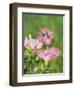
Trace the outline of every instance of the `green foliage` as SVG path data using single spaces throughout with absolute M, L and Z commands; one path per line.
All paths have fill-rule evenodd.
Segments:
M 23 23 L 24 37 L 28 35 L 30 32 L 34 38 L 35 37 L 40 29 L 46 27 L 50 28 L 55 34 L 55 36 L 54 41 L 50 47 L 56 47 L 61 49 L 62 53 L 62 55 L 58 58 L 54 59 L 56 60 L 51 60 L 47 62 L 46 62 L 40 58 L 39 57 L 35 57 L 32 53 L 30 47 L 28 50 L 24 50 L 24 74 L 35 74 L 50 73 L 62 73 L 63 71 L 63 16 L 59 15 L 35 15 L 23 14 Z

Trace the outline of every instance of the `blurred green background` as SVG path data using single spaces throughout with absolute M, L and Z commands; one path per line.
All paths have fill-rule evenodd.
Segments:
M 52 43 L 50 47 L 55 47 L 61 49 L 62 55 L 58 58 L 55 60 L 53 60 L 49 61 L 48 67 L 46 72 L 44 71 L 42 72 L 41 70 L 37 71 L 32 70 L 35 68 L 33 67 L 36 67 L 38 68 L 41 64 L 40 65 L 41 62 L 38 63 L 38 62 L 33 62 L 33 63 L 32 62 L 28 62 L 28 60 L 26 59 L 24 59 L 24 74 L 30 74 L 45 73 L 59 73 L 63 72 L 63 15 L 39 15 L 35 14 L 37 15 L 33 14 L 24 14 L 24 12 L 22 16 L 23 25 L 24 39 L 26 35 L 27 37 L 30 32 L 34 38 L 35 37 L 40 29 L 46 27 L 51 29 L 55 34 L 54 42 Z M 31 61 L 35 61 L 34 58 L 31 58 L 34 60 L 29 60 Z M 36 66 L 35 66 L 35 63 L 36 63 Z M 34 64 L 33 66 L 33 64 L 34 63 Z

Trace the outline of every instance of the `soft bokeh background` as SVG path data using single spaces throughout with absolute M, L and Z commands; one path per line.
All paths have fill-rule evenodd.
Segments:
M 63 15 L 44 15 L 30 14 L 23 14 L 23 23 L 24 37 L 27 36 L 30 32 L 33 36 L 34 37 L 35 37 L 40 29 L 46 27 L 50 29 L 55 33 L 55 37 L 53 42 L 50 47 L 56 47 L 60 49 L 61 49 L 62 54 L 61 55 L 60 57 L 55 60 L 53 60 L 49 61 L 48 68 L 47 74 L 48 73 L 59 73 L 63 72 Z M 43 72 L 40 70 L 36 72 L 32 69 L 34 69 L 34 66 L 36 64 L 36 68 L 37 67 L 40 67 L 41 66 L 41 62 L 39 62 L 40 64 L 37 63 L 37 65 L 36 63 L 34 59 L 34 57 L 31 61 L 34 61 L 33 62 L 33 63 L 32 62 L 30 62 L 30 65 L 29 62 L 25 62 L 29 60 L 25 60 L 24 65 L 25 68 L 24 73 L 27 74 L 41 73 L 45 73 L 47 72 Z M 29 70 L 31 67 L 31 71 Z M 34 63 L 34 64 L 33 66 L 33 64 Z M 28 64 L 28 67 L 27 65 Z

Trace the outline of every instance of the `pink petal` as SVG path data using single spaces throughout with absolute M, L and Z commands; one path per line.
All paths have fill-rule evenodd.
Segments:
M 41 50 L 37 52 L 37 55 L 41 58 L 45 60 L 55 59 L 56 57 L 60 56 L 61 52 L 58 48 L 50 48 L 52 49 L 45 50 Z
M 26 49 L 29 45 L 29 41 L 26 37 L 24 40 L 24 46 Z
M 37 38 L 39 41 L 47 45 L 50 45 L 54 36 L 54 33 L 47 28 L 43 28 L 39 34 Z M 43 32 L 45 35 L 46 36 L 42 36 Z M 46 35 L 46 33 L 47 33 L 47 34 Z
M 53 59 L 59 56 L 60 56 L 61 52 L 60 49 L 56 48 L 51 48 L 51 50 L 50 48 L 48 52 L 49 56 L 50 57 Z

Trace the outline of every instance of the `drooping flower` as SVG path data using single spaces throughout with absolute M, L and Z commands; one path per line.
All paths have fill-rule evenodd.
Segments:
M 29 44 L 33 50 L 34 49 L 37 48 L 35 49 L 40 49 L 42 47 L 43 43 L 36 39 L 31 39 L 30 41 L 29 39 Z
M 44 60 L 49 60 L 54 59 L 60 56 L 61 52 L 60 49 L 56 48 L 51 48 L 47 50 L 39 50 L 37 53 L 38 56 Z
M 37 38 L 39 41 L 47 45 L 50 45 L 54 36 L 54 33 L 47 28 L 43 28 L 41 31 L 40 33 L 39 31 L 39 34 Z
M 25 36 L 24 43 L 24 47 L 27 48 L 29 47 L 29 39 L 26 37 Z
M 24 46 L 25 48 L 32 47 L 30 48 L 34 49 L 37 48 L 35 49 L 40 49 L 42 47 L 43 43 L 36 39 L 32 39 L 31 37 L 31 39 L 25 38 L 24 42 Z

